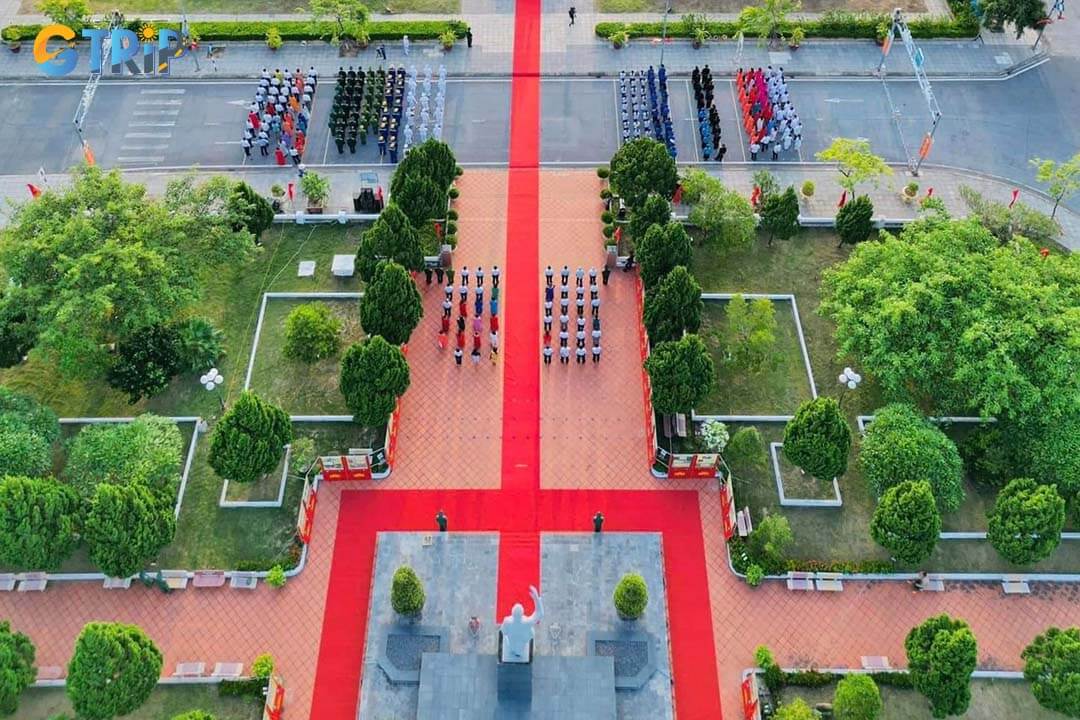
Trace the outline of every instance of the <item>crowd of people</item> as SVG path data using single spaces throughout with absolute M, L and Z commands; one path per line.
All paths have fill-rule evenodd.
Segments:
M 790 100 L 788 86 L 782 66 L 775 69 L 769 65 L 765 70 L 758 68 L 745 71 L 740 67 L 736 74 L 736 81 L 745 129 L 748 137 L 751 160 L 758 160 L 758 154 L 770 154 L 773 161 L 779 160 L 780 152 L 798 151 L 802 144 L 801 135 L 802 123 Z
M 460 284 L 455 286 L 455 271 L 451 269 L 444 271 L 441 267 L 425 269 L 426 281 L 430 286 L 433 272 L 441 285 L 445 276 L 444 297 L 437 341 L 440 350 L 445 350 L 448 344 L 456 292 L 458 297 L 457 303 L 456 334 L 453 356 L 456 364 L 461 367 L 467 349 L 467 332 L 471 334 L 471 350 L 469 354 L 474 366 L 480 363 L 483 342 L 485 301 L 485 272 L 483 266 L 476 266 L 473 272 L 465 265 L 456 273 Z M 488 356 L 492 364 L 497 361 L 500 343 L 499 326 L 499 309 L 501 269 L 496 265 L 491 268 L 491 287 L 487 306 L 489 313 L 488 326 Z M 470 320 L 470 295 L 474 297 Z M 471 276 L 476 282 L 475 288 L 470 287 Z
M 553 341 L 553 331 L 556 309 L 558 313 L 558 352 L 560 364 L 569 364 L 573 353 L 576 364 L 585 364 L 589 355 L 593 363 L 599 363 L 601 358 L 601 331 L 599 287 L 597 283 L 598 274 L 596 268 L 590 268 L 587 272 L 579 266 L 575 273 L 574 305 L 576 309 L 574 330 L 570 324 L 570 267 L 564 264 L 560 272 L 559 297 L 556 301 L 555 272 L 549 264 L 545 270 L 545 276 L 542 356 L 544 364 L 551 365 L 555 352 Z M 610 269 L 605 265 L 599 274 L 604 286 L 608 284 Z M 586 350 L 586 339 L 591 336 L 591 349 Z M 571 334 L 576 345 L 571 353 L 570 347 Z M 585 283 L 587 273 L 588 290 Z M 590 295 L 586 301 L 586 291 Z
M 401 136 L 403 140 L 403 152 L 414 144 L 414 136 L 418 138 L 418 143 L 424 143 L 430 136 L 441 141 L 445 109 L 446 73 L 445 66 L 439 65 L 437 80 L 433 78 L 432 66 L 426 65 L 422 79 L 418 76 L 416 66 L 410 66 L 407 77 L 407 86 L 406 105 L 403 116 Z M 433 84 L 435 88 L 434 101 L 430 100 Z
M 328 120 L 328 125 L 339 154 L 343 154 L 347 143 L 350 153 L 355 154 L 358 137 L 361 144 L 366 144 L 368 134 L 376 129 L 376 121 L 380 114 L 381 90 L 386 86 L 386 71 L 381 68 L 377 70 L 370 69 L 365 73 L 362 68 L 354 69 L 351 65 L 347 71 L 341 66 L 338 71 L 334 97 Z
M 670 111 L 667 82 L 667 73 L 664 65 L 660 65 L 658 74 L 651 65 L 646 72 L 634 71 L 628 73 L 624 70 L 619 72 L 620 116 L 622 139 L 624 143 L 643 137 L 650 137 L 664 144 L 672 158 L 676 157 L 677 151 Z
M 306 144 L 312 104 L 318 80 L 314 67 L 309 68 L 306 74 L 299 68 L 293 71 L 276 68 L 272 74 L 264 67 L 252 102 L 249 106 L 241 145 L 246 158 L 252 158 L 252 148 L 257 148 L 260 157 L 269 157 L 273 146 L 273 154 L 278 165 L 285 165 L 287 158 L 300 167 Z
M 706 64 L 702 70 L 695 66 L 691 75 L 692 87 L 696 103 L 698 126 L 700 134 L 702 157 L 707 161 L 715 157 L 716 161 L 722 162 L 727 149 L 722 141 L 719 115 L 714 103 L 714 83 L 709 66 Z

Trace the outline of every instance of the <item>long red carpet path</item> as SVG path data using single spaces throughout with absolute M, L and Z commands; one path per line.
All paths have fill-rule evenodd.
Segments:
M 677 720 L 720 720 L 721 713 L 700 513 L 697 491 L 540 491 L 539 231 L 540 61 L 541 0 L 518 0 L 516 7 L 508 187 L 505 283 L 503 426 L 501 464 L 502 482 L 500 491 L 351 491 L 342 493 L 311 711 L 313 720 L 353 720 L 357 712 L 369 602 L 372 576 L 377 532 L 431 530 L 435 513 L 442 508 L 451 520 L 450 531 L 496 531 L 501 532 L 496 621 L 508 612 L 513 602 L 526 600 L 528 584 L 540 584 L 540 532 L 585 532 L 591 529 L 590 518 L 598 508 L 606 514 L 605 530 L 662 532 Z

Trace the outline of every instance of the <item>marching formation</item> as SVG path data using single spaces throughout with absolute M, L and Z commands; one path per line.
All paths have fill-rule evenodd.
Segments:
M 777 69 L 769 65 L 764 71 L 759 68 L 745 71 L 740 67 L 736 74 L 736 83 L 745 127 L 749 140 L 751 160 L 757 160 L 757 154 L 771 152 L 772 161 L 778 160 L 780 152 L 793 149 L 797 152 L 802 145 L 801 135 L 802 123 L 790 100 L 788 88 L 782 67 Z
M 599 363 L 601 356 L 601 329 L 599 288 L 597 284 L 597 272 L 595 268 L 588 269 L 588 286 L 589 300 L 585 299 L 585 283 L 586 271 L 579 266 L 574 274 L 576 279 L 575 296 L 576 320 L 573 334 L 575 341 L 574 355 L 576 364 L 585 364 L 587 356 L 591 354 L 592 363 Z M 569 342 L 571 337 L 570 318 L 570 268 L 566 264 L 561 268 L 558 307 L 559 364 L 569 364 L 571 355 Z M 555 304 L 554 270 L 549 264 L 545 270 L 545 277 L 542 356 L 544 364 L 551 364 L 555 352 L 552 344 Z M 602 283 L 607 286 L 611 270 L 605 265 L 601 270 Z M 586 337 L 591 337 L 591 351 L 586 350 Z
M 305 75 L 299 68 L 294 71 L 275 69 L 272 75 L 264 66 L 253 102 L 249 106 L 243 137 L 240 143 L 246 158 L 252 158 L 251 147 L 257 147 L 261 157 L 269 157 L 271 144 L 275 147 L 274 154 L 277 165 L 285 165 L 288 157 L 294 165 L 299 166 L 306 146 L 308 128 L 311 116 L 311 107 L 317 83 L 317 73 L 312 66 Z

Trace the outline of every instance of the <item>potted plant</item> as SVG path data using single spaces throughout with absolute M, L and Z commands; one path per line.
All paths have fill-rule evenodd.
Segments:
M 613 596 L 613 602 L 620 619 L 627 621 L 636 620 L 642 616 L 648 603 L 648 590 L 644 579 L 639 573 L 627 573 L 621 578 L 616 587 Z
M 919 190 L 919 184 L 913 181 L 906 184 L 903 189 L 901 195 L 902 200 L 907 204 L 911 204 L 915 198 Z
M 752 587 L 757 587 L 762 582 L 765 573 L 762 567 L 756 563 L 752 563 L 746 568 L 745 579 L 747 584 Z
M 307 172 L 300 180 L 301 189 L 307 199 L 307 212 L 313 214 L 322 214 L 324 205 L 330 196 L 330 184 L 328 179 L 314 172 Z
M 813 182 L 808 180 L 802 184 L 801 189 L 801 194 L 802 198 L 806 201 L 810 200 L 814 194 L 815 190 L 815 186 Z
M 273 27 L 268 28 L 265 35 L 265 41 L 268 48 L 272 51 L 276 51 L 282 46 L 283 42 L 281 35 L 278 29 L 272 26 Z
M 891 30 L 891 24 L 886 20 L 882 20 L 877 25 L 875 29 L 875 38 L 876 42 L 879 46 L 883 45 Z
M 619 30 L 612 33 L 609 37 L 609 39 L 612 43 L 614 49 L 621 49 L 629 40 L 629 33 L 625 30 Z
M 3 39 L 7 44 L 10 51 L 14 53 L 19 53 L 21 49 L 21 32 L 19 28 L 15 26 L 8 26 L 2 31 Z
M 800 26 L 796 26 L 792 32 L 789 41 L 789 47 L 793 50 L 798 49 L 805 38 L 805 30 Z
M 438 36 L 438 38 L 444 50 L 448 51 L 452 49 L 456 40 L 456 33 L 451 29 L 447 29 Z
M 607 179 L 610 174 L 610 168 L 607 166 L 602 166 L 597 168 L 597 176 L 601 179 Z
M 391 603 L 394 611 L 400 616 L 405 619 L 414 621 L 420 617 L 426 598 L 422 583 L 411 566 L 403 565 L 398 568 L 393 575 L 391 591 Z

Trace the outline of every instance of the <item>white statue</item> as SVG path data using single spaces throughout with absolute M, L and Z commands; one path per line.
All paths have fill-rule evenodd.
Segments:
M 525 616 L 523 606 L 517 602 L 512 608 L 511 614 L 505 617 L 500 626 L 502 637 L 502 661 L 516 663 L 526 663 L 530 661 L 529 652 L 529 646 L 535 635 L 535 628 L 543 617 L 543 610 L 542 599 L 535 586 L 530 586 L 529 591 L 534 603 L 535 610 L 533 614 Z

